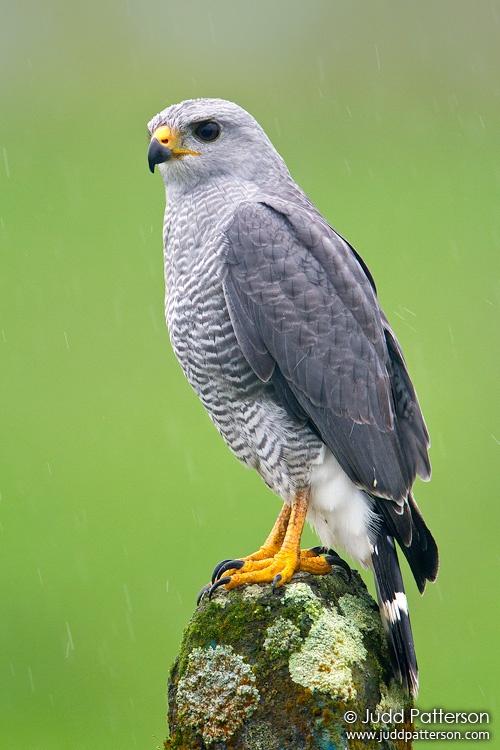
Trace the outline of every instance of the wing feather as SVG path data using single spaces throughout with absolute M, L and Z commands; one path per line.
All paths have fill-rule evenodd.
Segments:
M 427 456 L 428 435 L 399 345 L 378 303 L 373 279 L 355 251 L 316 213 L 282 201 L 241 203 L 225 232 L 226 271 L 224 290 L 236 336 L 250 365 L 263 381 L 271 379 L 284 406 L 300 420 L 307 419 L 355 483 L 377 496 L 397 500 L 407 500 L 417 472 L 427 479 L 430 469 Z

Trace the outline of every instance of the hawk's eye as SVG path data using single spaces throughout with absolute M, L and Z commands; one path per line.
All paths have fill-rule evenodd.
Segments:
M 212 120 L 208 120 L 199 123 L 194 130 L 194 134 L 199 140 L 207 142 L 215 141 L 220 135 L 221 131 L 221 126 L 216 122 Z

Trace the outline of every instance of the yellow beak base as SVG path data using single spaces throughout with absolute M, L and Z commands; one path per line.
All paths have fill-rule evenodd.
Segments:
M 171 159 L 178 159 L 188 155 L 197 156 L 201 155 L 199 152 L 188 149 L 181 148 L 180 143 L 182 139 L 180 133 L 165 125 L 157 127 L 152 135 L 148 153 L 148 160 L 151 171 L 154 171 L 155 164 L 162 163 Z

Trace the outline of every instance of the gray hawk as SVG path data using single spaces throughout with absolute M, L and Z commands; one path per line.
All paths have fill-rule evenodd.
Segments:
M 165 183 L 167 205 L 163 232 L 166 291 L 166 318 L 172 346 L 184 372 L 228 446 L 242 462 L 256 470 L 284 504 L 270 536 L 256 553 L 237 560 L 223 561 L 215 570 L 209 592 L 222 585 L 228 589 L 254 582 L 272 582 L 275 589 L 289 581 L 295 572 L 330 573 L 335 565 L 346 565 L 331 548 L 343 548 L 360 565 L 372 569 L 394 671 L 408 693 L 417 694 L 418 671 L 405 594 L 394 539 L 402 549 L 421 592 L 438 575 L 437 547 L 411 492 L 417 473 L 424 481 L 430 478 L 429 436 L 399 343 L 378 302 L 375 284 L 366 264 L 352 246 L 331 227 L 292 178 L 284 162 L 254 118 L 234 103 L 217 99 L 196 99 L 174 104 L 156 115 L 148 125 L 150 140 L 148 155 L 151 172 L 157 165 Z M 323 546 L 301 551 L 300 540 L 305 518 L 315 527 Z

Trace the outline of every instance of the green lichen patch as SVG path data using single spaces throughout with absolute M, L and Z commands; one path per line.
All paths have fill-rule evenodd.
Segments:
M 276 657 L 287 654 L 298 649 L 302 642 L 299 628 L 286 618 L 280 617 L 272 625 L 268 627 L 265 634 L 266 636 L 262 646 L 272 657 Z
M 410 706 L 410 700 L 403 690 L 400 684 L 393 679 L 391 679 L 388 686 L 382 683 L 380 686 L 381 698 L 374 711 L 381 714 L 384 713 L 394 713 L 399 712 Z
M 242 592 L 242 596 L 244 600 L 256 600 L 260 598 L 268 598 L 268 592 L 265 586 L 261 584 L 250 584 L 243 587 Z
M 322 604 L 320 600 L 307 584 L 301 582 L 299 583 L 292 583 L 288 585 L 282 600 L 282 605 L 288 605 L 305 612 L 314 620 L 321 614 Z
M 176 699 L 179 719 L 200 733 L 207 745 L 229 739 L 243 723 L 256 709 L 259 699 L 259 693 L 255 685 L 256 680 L 251 668 L 231 646 L 218 646 L 214 648 L 194 648 L 189 655 L 187 669 L 178 682 Z
M 290 655 L 289 668 L 291 679 L 309 689 L 328 693 L 333 697 L 348 701 L 353 700 L 357 693 L 353 677 L 352 666 L 363 662 L 367 654 L 359 628 L 340 614 L 335 607 L 323 609 L 313 624 L 301 650 Z
M 380 618 L 378 610 L 374 608 L 374 604 L 373 600 L 366 591 L 362 591 L 355 596 L 348 594 L 341 596 L 338 601 L 341 612 L 357 626 L 361 631 L 378 631 L 380 628 Z

